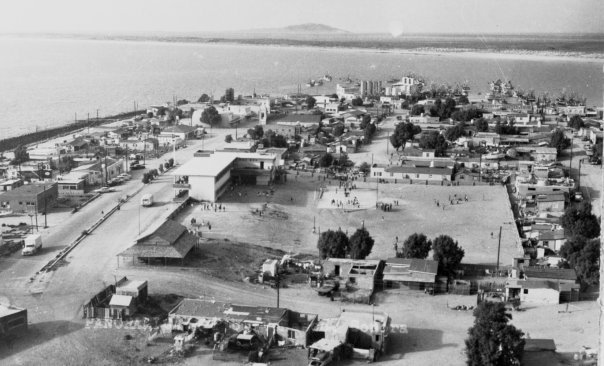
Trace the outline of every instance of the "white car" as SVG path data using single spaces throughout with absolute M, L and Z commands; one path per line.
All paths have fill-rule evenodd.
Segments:
M 133 177 L 131 175 L 124 173 L 122 175 L 121 173 L 118 177 L 123 179 L 124 180 L 129 180 Z
M 96 193 L 105 193 L 114 192 L 114 189 L 109 187 L 102 187 L 93 191 Z

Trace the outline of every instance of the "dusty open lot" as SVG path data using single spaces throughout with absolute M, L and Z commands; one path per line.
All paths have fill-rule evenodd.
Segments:
M 364 224 L 376 241 L 370 257 L 385 259 L 394 256 L 394 243 L 398 235 L 399 243 L 414 232 L 421 232 L 432 238 L 442 234 L 448 235 L 459 241 L 466 253 L 464 262 L 475 263 L 495 263 L 497 258 L 498 232 L 502 226 L 500 262 L 505 265 L 511 264 L 514 257 L 522 254 L 506 190 L 501 186 L 459 187 L 392 184 L 380 184 L 376 195 L 376 183 L 353 181 L 358 189 L 353 189 L 348 198 L 335 180 L 324 180 L 324 175 L 290 172 L 287 183 L 274 186 L 272 195 L 267 187 L 241 186 L 221 197 L 220 204 L 226 206 L 224 211 L 204 210 L 202 206 L 197 205 L 184 212 L 180 220 L 187 225 L 192 218 L 207 225 L 202 227 L 202 235 L 213 238 L 222 238 L 268 246 L 288 252 L 317 254 L 316 246 L 318 231 L 341 228 L 351 234 Z M 376 197 L 379 202 L 393 203 L 399 201 L 388 213 L 376 208 Z M 464 198 L 460 203 L 450 204 L 449 198 L 453 199 L 454 195 Z M 361 208 L 354 207 L 347 201 L 356 197 Z M 344 202 L 342 208 L 331 204 L 332 200 Z M 318 191 L 320 187 L 326 187 L 321 199 Z

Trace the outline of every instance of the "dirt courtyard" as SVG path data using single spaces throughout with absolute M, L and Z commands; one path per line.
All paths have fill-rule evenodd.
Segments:
M 188 226 L 192 217 L 205 224 L 200 228 L 204 237 L 233 240 L 267 246 L 287 252 L 317 254 L 316 245 L 319 232 L 329 229 L 347 231 L 349 235 L 364 225 L 376 241 L 370 257 L 384 259 L 394 256 L 394 243 L 399 237 L 399 247 L 407 236 L 419 231 L 431 238 L 444 234 L 451 236 L 465 249 L 464 262 L 495 264 L 497 256 L 499 227 L 502 227 L 500 262 L 504 265 L 512 264 L 514 257 L 523 255 L 505 187 L 501 186 L 479 186 L 465 187 L 399 184 L 380 184 L 376 196 L 376 183 L 352 182 L 356 185 L 347 198 L 337 181 L 325 179 L 323 175 L 304 173 L 297 174 L 288 174 L 287 183 L 273 186 L 272 194 L 268 187 L 256 186 L 239 186 L 223 195 L 219 202 L 225 209 L 204 209 L 203 205 L 196 205 L 183 212 L 178 219 Z M 392 211 L 384 211 L 376 206 L 376 202 L 392 203 Z M 450 200 L 456 196 L 462 200 L 452 205 Z M 359 205 L 355 207 L 350 201 L 356 197 Z M 343 201 L 340 207 L 331 203 Z M 321 197 L 321 187 L 324 191 Z

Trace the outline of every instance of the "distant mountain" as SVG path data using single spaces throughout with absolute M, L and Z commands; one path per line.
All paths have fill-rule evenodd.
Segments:
M 281 29 L 285 31 L 299 33 L 351 33 L 348 31 L 332 27 L 324 24 L 314 23 L 304 23 L 306 24 L 293 25 L 282 28 Z

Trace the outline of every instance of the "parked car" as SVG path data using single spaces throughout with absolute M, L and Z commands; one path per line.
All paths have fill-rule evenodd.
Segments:
M 102 187 L 93 191 L 96 193 L 105 193 L 114 192 L 114 189 L 109 187 Z
M 144 169 L 146 165 L 138 163 L 136 164 L 132 163 L 130 166 L 130 169 L 133 170 L 137 170 Z
M 118 177 L 123 179 L 124 180 L 129 180 L 133 177 L 132 176 L 126 173 L 123 173 L 118 176 Z

